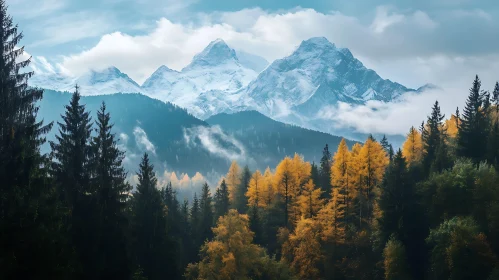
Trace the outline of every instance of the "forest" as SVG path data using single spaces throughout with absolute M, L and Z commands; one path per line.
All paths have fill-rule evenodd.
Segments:
M 148 154 L 144 154 L 137 170 L 138 183 L 132 187 L 123 166 L 124 152 L 119 149 L 117 136 L 112 133 L 113 121 L 103 102 L 94 121 L 81 101 L 77 85 L 60 123 L 45 123 L 37 119 L 38 103 L 43 97 L 43 90 L 29 87 L 27 82 L 34 72 L 24 71 L 31 61 L 21 59 L 25 48 L 19 47 L 23 36 L 8 14 L 5 1 L 0 0 L 0 38 L 3 49 L 0 66 L 0 279 L 270 279 L 499 279 L 499 82 L 491 92 L 483 90 L 478 75 L 473 81 L 465 107 L 446 119 L 436 100 L 428 117 L 419 128 L 410 128 L 402 148 L 395 151 L 385 138 L 378 140 L 371 136 L 362 144 L 347 145 L 345 138 L 333 152 L 326 143 L 319 163 L 307 162 L 299 155 L 284 158 L 278 165 L 262 170 L 251 170 L 234 162 L 214 190 L 207 183 L 192 201 L 179 201 L 172 184 L 160 185 Z M 50 143 L 50 152 L 43 154 L 40 149 L 49 130 L 56 130 L 56 140 Z

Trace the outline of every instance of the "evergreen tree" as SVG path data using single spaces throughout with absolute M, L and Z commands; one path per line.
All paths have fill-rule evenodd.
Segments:
M 90 145 L 91 133 L 91 119 L 84 105 L 80 104 L 79 86 L 76 86 L 69 105 L 65 106 L 66 110 L 62 116 L 63 122 L 59 122 L 59 133 L 56 137 L 57 142 L 50 142 L 53 157 L 52 170 L 59 196 L 68 215 L 65 226 L 69 231 L 70 246 L 74 248 L 81 267 L 77 269 L 77 278 L 89 279 L 98 277 L 96 274 L 99 270 L 99 261 L 95 258 L 98 248 L 98 226 L 95 222 L 98 217 L 95 185 L 90 182 L 94 167 L 94 161 L 92 157 L 92 149 Z
M 328 199 L 332 197 L 331 175 L 332 157 L 331 153 L 329 151 L 328 144 L 326 144 L 324 149 L 323 151 L 323 155 L 321 159 L 320 166 L 319 175 L 320 173 L 320 186 L 323 192 L 323 198 L 327 198 Z
M 131 188 L 125 181 L 126 177 L 126 173 L 121 165 L 124 158 L 124 153 L 118 149 L 114 134 L 112 134 L 111 130 L 113 126 L 110 122 L 110 115 L 106 110 L 104 102 L 97 114 L 97 135 L 92 139 L 93 166 L 94 176 L 92 179 L 96 193 L 97 219 L 93 221 L 98 224 L 98 256 L 95 256 L 99 263 L 99 277 L 106 279 L 116 277 L 123 279 L 129 278 L 131 274 L 131 269 L 129 265 L 128 254 L 126 247 L 127 243 L 125 238 L 128 225 L 127 219 L 125 215 L 126 201 L 126 197 Z
M 489 101 L 488 103 L 488 94 L 481 90 L 481 82 L 477 75 L 470 90 L 470 91 L 462 117 L 457 139 L 458 149 L 457 151 L 459 156 L 471 158 L 476 165 L 481 161 L 486 159 L 487 145 L 487 140 L 489 129 L 489 123 L 487 113 Z
M 214 219 L 213 218 L 212 199 L 208 184 L 205 182 L 202 188 L 202 192 L 200 202 L 201 217 L 199 230 L 200 232 L 202 243 L 207 239 L 211 239 L 212 235 L 212 229 Z
M 0 44 L 2 48 L 0 59 L 0 211 L 0 279 L 71 278 L 67 273 L 68 249 L 59 230 L 61 216 L 58 210 L 51 182 L 47 176 L 47 168 L 48 162 L 46 156 L 40 154 L 40 147 L 45 141 L 44 135 L 50 130 L 52 124 L 45 125 L 36 120 L 38 109 L 36 102 L 43 98 L 43 90 L 28 87 L 27 82 L 34 73 L 23 69 L 30 64 L 30 59 L 23 60 L 24 47 L 20 46 L 23 36 L 7 12 L 7 6 L 4 0 L 0 0 Z
M 193 261 L 198 261 L 198 250 L 203 241 L 200 232 L 201 213 L 199 200 L 195 192 L 192 205 L 190 211 L 190 221 L 189 225 L 191 241 L 189 248 L 189 263 Z
M 223 179 L 220 185 L 217 189 L 215 195 L 214 201 L 215 217 L 215 221 L 217 221 L 219 217 L 223 216 L 228 213 L 229 208 L 230 204 L 229 199 L 229 194 L 228 187 L 225 181 L 225 179 Z
M 449 167 L 449 161 L 446 157 L 448 156 L 445 145 L 446 145 L 445 136 L 443 129 L 443 124 L 442 122 L 445 116 L 441 113 L 438 101 L 436 101 L 432 109 L 432 113 L 428 118 L 426 126 L 423 122 L 421 126 L 421 134 L 423 145 L 423 165 L 425 169 L 425 172 L 428 176 L 432 169 L 437 172 L 441 172 L 445 168 Z M 434 164 L 437 159 L 438 156 L 438 161 L 437 165 Z
M 249 166 L 245 166 L 242 172 L 241 179 L 240 183 L 236 189 L 235 196 L 234 205 L 233 205 L 235 209 L 239 211 L 239 213 L 246 213 L 248 206 L 247 207 L 248 201 L 246 195 L 248 189 L 252 174 L 248 167 Z
M 133 212 L 132 227 L 133 239 L 133 252 L 137 266 L 143 269 L 143 275 L 149 279 L 176 279 L 180 276 L 177 270 L 177 260 L 175 256 L 176 252 L 172 243 L 169 237 L 166 213 L 166 209 L 157 186 L 157 179 L 154 173 L 153 167 L 146 152 L 143 157 L 139 166 L 137 191 L 133 194 Z
M 313 162 L 311 166 L 311 178 L 313 182 L 314 185 L 318 187 L 320 186 L 320 175 L 319 170 L 317 165 Z
M 487 158 L 489 163 L 494 165 L 499 171 L 499 82 L 496 82 L 491 101 L 492 101 L 492 108 L 490 116 L 491 127 L 489 137 L 487 143 L 488 143 L 487 154 Z
M 261 221 L 259 208 L 255 205 L 251 205 L 249 211 L 249 223 L 250 229 L 254 234 L 254 243 L 260 245 L 264 244 L 263 243 L 263 230 Z
M 383 148 L 387 154 L 388 156 L 390 152 L 390 144 L 387 139 L 385 134 L 384 136 L 383 134 L 383 137 L 380 143 Z
M 395 154 L 394 151 L 393 147 L 390 143 L 389 148 L 388 154 L 390 162 L 393 160 Z

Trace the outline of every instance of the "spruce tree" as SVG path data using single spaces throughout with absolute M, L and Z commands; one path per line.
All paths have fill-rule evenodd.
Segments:
M 225 181 L 225 179 L 223 179 L 219 187 L 217 188 L 214 200 L 214 206 L 215 212 L 214 210 L 215 223 L 218 221 L 219 217 L 223 216 L 228 213 L 229 207 L 229 194 L 228 187 Z
M 98 256 L 95 256 L 99 263 L 99 278 L 106 279 L 116 277 L 122 279 L 126 279 L 131 275 L 131 271 L 130 263 L 128 259 L 126 232 L 128 225 L 128 221 L 125 215 L 126 203 L 126 199 L 131 188 L 126 181 L 126 173 L 122 165 L 124 157 L 124 153 L 118 149 L 115 135 L 111 131 L 113 126 L 110 122 L 110 114 L 106 111 L 106 107 L 103 102 L 100 109 L 97 113 L 96 131 L 97 135 L 93 137 L 91 145 L 93 165 L 92 167 L 94 176 L 92 182 L 96 191 L 96 200 L 97 214 L 94 223 L 98 223 Z
M 133 216 L 132 223 L 133 245 L 133 253 L 136 265 L 143 270 L 143 275 L 149 279 L 178 279 L 179 275 L 175 248 L 169 236 L 166 213 L 166 208 L 162 200 L 160 192 L 157 188 L 157 179 L 154 173 L 154 168 L 150 161 L 146 152 L 143 157 L 139 166 L 138 179 L 138 183 L 136 191 L 133 195 Z
M 248 189 L 251 178 L 251 172 L 248 167 L 249 166 L 245 166 L 242 173 L 241 177 L 241 181 L 236 190 L 234 198 L 235 198 L 233 207 L 240 213 L 243 214 L 247 212 L 248 206 L 248 200 L 246 196 L 246 193 Z
M 37 120 L 38 105 L 35 103 L 43 98 L 43 90 L 28 87 L 27 82 L 34 73 L 25 70 L 31 59 L 23 60 L 24 47 L 20 46 L 23 35 L 8 14 L 5 0 L 0 0 L 0 44 L 2 48 L 0 59 L 0 246 L 0 279 L 71 278 L 70 273 L 66 275 L 68 256 L 63 253 L 69 251 L 63 241 L 63 233 L 59 231 L 60 217 L 51 182 L 47 175 L 47 157 L 40 154 L 40 147 L 45 141 L 44 135 L 50 130 L 52 124 L 44 125 L 42 121 Z
M 383 137 L 380 143 L 387 154 L 389 153 L 389 149 L 390 145 L 386 137 L 386 135 L 383 135 Z
M 491 127 L 487 144 L 488 144 L 487 151 L 487 158 L 489 163 L 493 165 L 499 170 L 499 82 L 496 82 L 494 90 L 492 96 L 491 101 L 492 105 L 490 117 Z
M 189 248 L 189 263 L 194 262 L 199 260 L 198 251 L 199 253 L 199 247 L 203 242 L 200 230 L 201 214 L 200 203 L 196 193 L 195 192 L 192 205 L 190 209 L 190 221 L 189 225 L 190 233 L 191 240 Z
M 213 221 L 214 221 L 213 216 L 212 199 L 208 184 L 205 182 L 202 188 L 202 192 L 200 202 L 201 216 L 200 225 L 200 229 L 199 227 L 202 242 L 208 239 L 211 239 L 212 235 L 212 231 Z
M 320 185 L 320 176 L 318 166 L 313 162 L 311 166 L 311 178 L 315 186 L 319 187 Z
M 63 122 L 58 122 L 59 128 L 59 133 L 56 137 L 57 142 L 49 142 L 52 149 L 53 162 L 51 169 L 59 197 L 62 202 L 67 215 L 65 227 L 69 232 L 70 247 L 74 249 L 80 265 L 74 277 L 83 279 L 96 278 L 99 270 L 99 262 L 95 257 L 98 250 L 98 224 L 94 222 L 98 217 L 95 188 L 91 182 L 91 175 L 93 171 L 92 149 L 90 145 L 91 133 L 91 119 L 84 105 L 80 103 L 79 87 L 76 86 L 69 105 L 64 106 L 66 110 L 62 117 Z
M 440 107 L 437 100 L 432 108 L 432 112 L 430 116 L 428 116 L 427 124 L 425 126 L 424 121 L 421 127 L 421 131 L 424 151 L 423 156 L 423 164 L 425 171 L 426 175 L 428 175 L 434 166 L 434 163 L 439 155 L 439 163 L 434 171 L 441 172 L 444 168 L 448 167 L 448 161 L 445 157 L 447 156 L 446 150 L 445 143 L 445 136 L 443 133 L 443 124 L 442 122 L 445 117 L 441 112 Z
M 323 198 L 331 198 L 332 191 L 331 180 L 331 174 L 332 156 L 330 152 L 329 151 L 328 144 L 326 144 L 324 149 L 323 151 L 323 155 L 321 159 L 320 166 L 319 175 L 320 173 L 320 186 L 322 190 L 323 194 Z
M 459 127 L 457 142 L 458 147 L 457 152 L 459 156 L 470 158 L 476 164 L 486 159 L 487 145 L 487 140 L 489 129 L 489 123 L 487 111 L 489 102 L 487 93 L 481 90 L 481 82 L 477 75 L 472 86 L 462 115 L 460 129 Z

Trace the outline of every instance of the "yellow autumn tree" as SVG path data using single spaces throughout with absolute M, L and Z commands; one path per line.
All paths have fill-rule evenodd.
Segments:
M 295 230 L 289 236 L 282 248 L 282 258 L 295 272 L 300 279 L 320 279 L 320 272 L 319 268 L 324 258 L 322 254 L 321 246 L 321 240 L 322 228 L 320 223 L 313 219 L 309 219 L 301 218 L 297 223 Z
M 322 234 L 322 239 L 325 241 L 330 242 L 334 244 L 340 244 L 344 243 L 345 239 L 346 226 L 344 222 L 345 214 L 345 206 L 342 202 L 344 201 L 344 195 L 341 194 L 338 188 L 333 188 L 333 195 L 329 202 L 319 212 L 316 217 L 317 221 L 321 224 L 323 229 Z
M 422 141 L 421 134 L 418 130 L 413 127 L 412 126 L 403 145 L 402 150 L 402 154 L 406 160 L 408 165 L 412 163 L 420 162 L 422 160 L 423 152 L 423 145 Z
M 277 165 L 274 179 L 275 185 L 279 194 L 280 194 L 284 201 L 285 226 L 288 226 L 291 216 L 292 206 L 295 199 L 294 195 L 296 191 L 295 190 L 295 182 L 293 172 L 293 162 L 291 158 L 286 157 Z
M 257 170 L 251 177 L 248 189 L 246 193 L 246 195 L 248 198 L 248 206 L 252 206 L 261 207 L 263 204 L 265 199 L 264 198 L 264 193 L 263 191 L 265 187 L 265 183 L 264 178 L 259 170 Z
M 305 185 L 309 182 L 311 175 L 311 163 L 304 161 L 303 157 L 295 153 L 295 154 L 292 160 L 292 165 L 291 169 L 292 175 L 292 185 L 291 189 L 292 193 L 291 195 L 293 199 L 291 203 L 291 210 L 290 212 L 293 223 L 295 223 L 299 220 L 301 213 L 299 198 Z
M 302 216 L 306 218 L 310 218 L 316 215 L 323 205 L 323 201 L 321 198 L 322 192 L 320 188 L 316 187 L 312 180 L 310 178 L 303 188 L 301 194 L 299 198 L 300 211 Z
M 237 163 L 236 161 L 233 161 L 226 176 L 225 175 L 227 185 L 229 190 L 229 199 L 232 204 L 233 204 L 235 198 L 235 192 L 238 186 L 240 185 L 241 181 L 241 169 Z
M 356 197 L 356 193 L 355 188 L 352 187 L 358 172 L 358 165 L 356 166 L 355 158 L 352 158 L 351 154 L 348 149 L 345 139 L 342 139 L 338 148 L 338 149 L 333 158 L 333 164 L 331 168 L 331 183 L 334 188 L 338 188 L 340 193 L 343 194 L 344 201 L 341 202 L 345 205 L 345 210 L 347 213 L 345 214 L 346 218 L 349 214 L 353 199 Z
M 275 185 L 273 175 L 269 167 L 265 170 L 263 177 L 262 199 L 261 203 L 262 207 L 266 207 L 274 202 L 275 198 L 277 194 L 277 190 Z
M 448 136 L 452 137 L 453 138 L 457 137 L 458 129 L 458 128 L 460 125 L 461 121 L 453 114 L 451 114 L 450 118 L 445 121 L 445 128 Z
M 373 217 L 374 203 L 377 201 L 376 196 L 377 193 L 376 188 L 378 188 L 382 181 L 385 169 L 389 163 L 389 159 L 386 153 L 380 143 L 376 141 L 370 136 L 366 141 L 361 150 L 358 157 L 359 157 L 360 168 L 359 173 L 360 173 L 359 192 L 362 197 L 361 201 L 365 203 L 359 207 L 360 211 L 364 210 L 366 220 L 371 222 Z
M 213 279 L 228 280 L 241 279 L 248 280 L 253 278 L 250 276 L 256 273 L 261 273 L 262 264 L 269 261 L 264 249 L 252 243 L 254 234 L 250 231 L 249 224 L 249 219 L 247 215 L 238 214 L 237 210 L 231 209 L 227 215 L 219 218 L 217 226 L 213 228 L 214 237 L 212 241 L 206 243 L 202 246 L 201 253 L 201 261 L 195 264 L 191 264 L 187 267 L 185 275 L 186 279 Z

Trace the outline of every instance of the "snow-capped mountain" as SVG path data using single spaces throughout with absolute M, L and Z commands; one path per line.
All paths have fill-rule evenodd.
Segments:
M 289 115 L 291 111 L 307 116 L 313 116 L 322 106 L 333 105 L 340 101 L 349 103 L 360 104 L 370 100 L 390 101 L 403 93 L 414 90 L 388 80 L 382 79 L 375 71 L 368 69 L 345 48 L 338 48 L 324 37 L 319 37 L 303 41 L 299 47 L 289 56 L 275 61 L 268 67 L 253 81 L 248 86 L 243 93 L 259 111 L 271 116 Z
M 249 68 L 243 66 L 240 62 L 235 51 L 228 46 L 223 40 L 217 39 L 209 44 L 203 51 L 195 56 L 190 64 L 184 68 L 179 72 L 172 70 L 165 66 L 161 66 L 151 77 L 146 80 L 142 86 L 143 91 L 153 97 L 164 101 L 168 101 L 189 109 L 196 115 L 204 110 L 196 107 L 196 105 L 205 92 L 220 93 L 220 98 L 223 98 L 225 94 L 237 91 L 249 84 L 257 76 L 257 72 Z
M 142 91 L 139 85 L 127 75 L 123 73 L 117 68 L 112 66 L 101 70 L 90 70 L 78 77 L 70 76 L 58 73 L 37 73 L 31 78 L 29 82 L 31 86 L 35 86 L 50 89 L 61 91 L 73 91 L 76 84 L 80 85 L 80 90 L 83 95 L 94 95 L 120 93 L 140 93 Z

